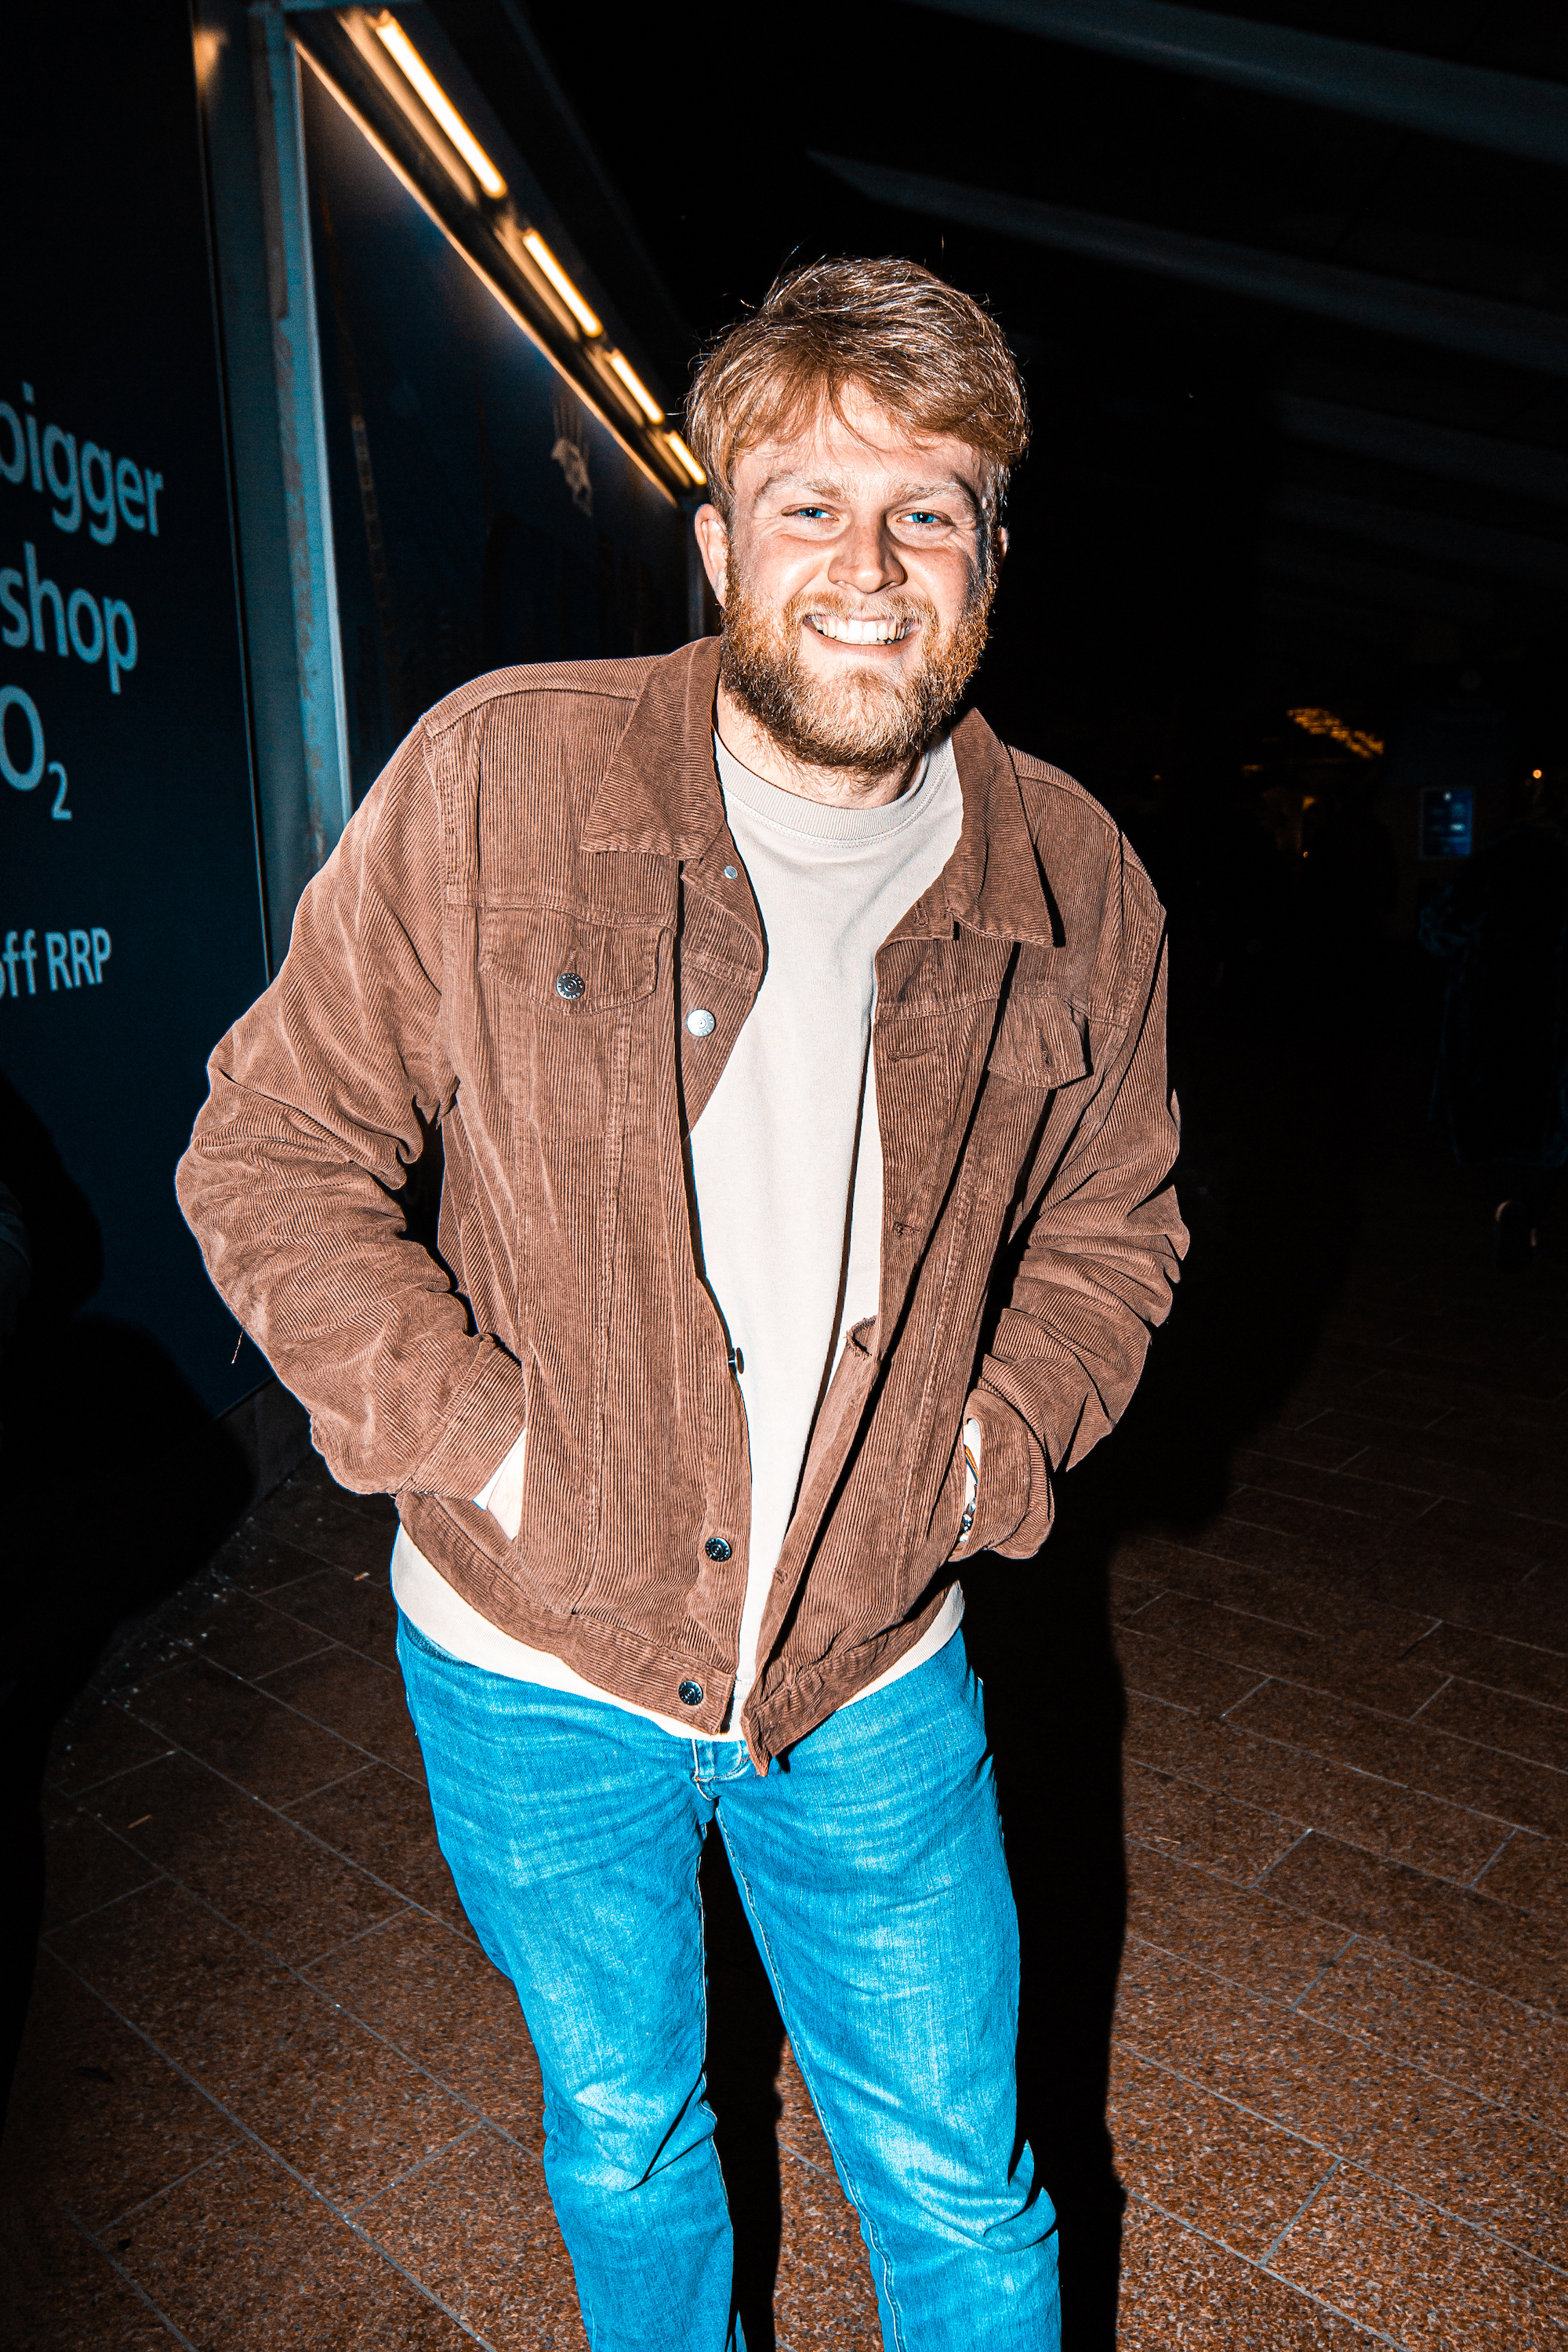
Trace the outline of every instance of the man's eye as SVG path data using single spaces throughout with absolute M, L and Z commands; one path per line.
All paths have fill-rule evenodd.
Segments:
M 922 525 L 933 524 L 938 526 L 944 521 L 945 518 L 932 510 L 911 510 L 903 518 L 907 521 Z
M 792 514 L 797 519 L 814 520 L 826 518 L 829 510 L 820 507 L 803 507 L 791 510 Z

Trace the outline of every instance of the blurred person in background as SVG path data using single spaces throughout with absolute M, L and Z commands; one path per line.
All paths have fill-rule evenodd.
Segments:
M 1560 775 L 1527 778 L 1515 791 L 1512 823 L 1470 856 L 1458 877 L 1423 910 L 1419 935 L 1426 950 L 1450 962 L 1431 1117 L 1433 1126 L 1460 1162 L 1478 1169 L 1487 1187 L 1493 1218 L 1495 1262 L 1515 1271 L 1530 1265 L 1568 1159 L 1568 781 Z
M 20 1204 L 4 1182 L 0 1181 L 0 1358 L 16 1331 L 18 1312 L 31 1280 L 31 1247 Z

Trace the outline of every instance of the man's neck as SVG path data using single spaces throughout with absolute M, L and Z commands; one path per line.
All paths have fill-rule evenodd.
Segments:
M 873 772 L 820 765 L 795 759 L 721 684 L 716 699 L 716 727 L 721 742 L 735 760 L 763 780 L 799 797 L 829 806 L 870 808 L 889 804 L 908 791 L 921 772 L 924 754 L 916 752 L 889 770 Z

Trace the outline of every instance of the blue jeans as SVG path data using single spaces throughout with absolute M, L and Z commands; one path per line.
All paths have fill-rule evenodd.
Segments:
M 1059 2340 L 1055 2215 L 1016 2120 L 1018 1942 L 980 1694 L 961 1639 L 879 1695 L 839 1711 L 758 1777 L 742 1744 L 687 1741 L 613 1706 L 490 1674 L 448 1657 L 402 1619 L 398 1648 L 443 1851 L 482 1948 L 517 1989 L 544 2080 L 545 2176 L 575 2273 L 585 2327 L 594 2352 L 744 2352 L 733 2301 L 731 2229 L 705 2092 L 706 1984 L 698 1865 L 704 1833 L 715 1819 L 791 2042 L 868 2247 L 887 2352 L 1056 2352 Z

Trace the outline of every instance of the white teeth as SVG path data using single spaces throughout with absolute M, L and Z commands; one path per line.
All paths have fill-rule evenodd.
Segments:
M 832 614 L 814 614 L 809 616 L 813 627 L 825 636 L 851 644 L 887 644 L 901 640 L 912 625 L 906 620 L 842 618 Z

